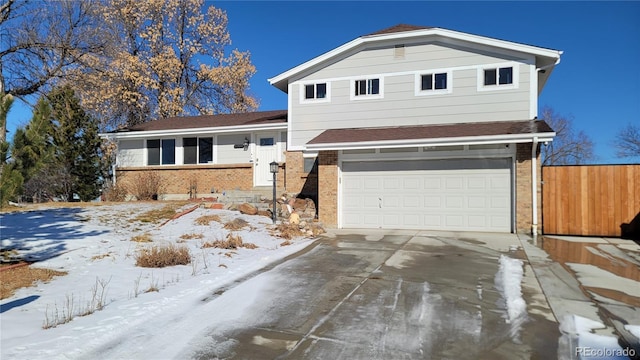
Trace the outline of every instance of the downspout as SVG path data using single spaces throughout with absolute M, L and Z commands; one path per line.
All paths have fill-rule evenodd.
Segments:
M 531 183 L 532 187 L 532 235 L 537 237 L 538 233 L 537 229 L 538 225 L 537 192 L 537 156 L 538 136 L 533 137 L 532 146 L 531 167 L 532 173 L 531 177 L 532 181 Z

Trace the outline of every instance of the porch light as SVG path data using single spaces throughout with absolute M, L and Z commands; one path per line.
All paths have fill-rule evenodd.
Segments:
M 275 161 L 274 161 L 270 163 L 270 172 L 275 175 L 277 172 L 278 174 L 279 167 L 277 162 Z
M 273 224 L 276 224 L 276 174 L 278 173 L 279 167 L 278 163 L 274 160 L 269 164 L 270 166 L 270 171 L 273 175 L 273 211 L 272 216 L 273 220 Z
M 246 136 L 243 143 L 243 147 L 244 151 L 247 151 L 249 146 L 249 140 Z

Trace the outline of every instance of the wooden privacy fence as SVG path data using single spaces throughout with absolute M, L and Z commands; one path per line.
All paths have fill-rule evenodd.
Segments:
M 640 164 L 634 165 L 593 165 L 571 166 L 543 166 L 542 171 L 542 197 L 543 234 L 578 235 L 591 236 L 636 237 L 640 227 Z

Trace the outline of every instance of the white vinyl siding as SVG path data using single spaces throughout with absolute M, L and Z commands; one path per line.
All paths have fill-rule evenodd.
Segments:
M 218 135 L 217 140 L 217 159 L 216 163 L 221 164 L 247 163 L 251 161 L 251 157 L 252 155 L 250 149 L 245 150 L 242 147 L 236 148 L 235 145 L 242 145 L 247 138 L 250 142 L 251 134 L 247 133 L 247 134 Z
M 118 144 L 117 166 L 122 167 L 131 167 L 144 166 L 145 162 L 144 157 L 144 140 L 140 139 L 134 140 L 120 140 Z
M 474 52 L 469 49 L 449 47 L 439 44 L 406 45 L 405 56 L 402 60 L 394 59 L 394 46 L 358 52 L 309 75 L 300 81 L 292 84 L 289 125 L 291 134 L 290 145 L 294 150 L 303 146 L 326 129 L 386 126 L 410 126 L 414 125 L 496 121 L 526 120 L 530 118 L 531 100 L 529 83 L 533 58 L 518 59 L 513 56 Z M 514 80 L 518 81 L 519 86 L 499 91 L 478 91 L 478 71 L 489 66 L 501 67 L 514 66 Z M 313 81 L 331 81 L 331 104 L 300 104 L 300 85 Z M 354 80 L 376 77 L 384 81 L 384 98 L 370 101 L 354 101 Z M 440 96 L 419 96 L 416 85 L 421 74 L 444 73 L 450 74 L 447 78 L 447 93 Z

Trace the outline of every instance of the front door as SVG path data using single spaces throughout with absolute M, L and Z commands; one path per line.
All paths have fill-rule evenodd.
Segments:
M 273 176 L 270 172 L 270 163 L 273 161 L 277 161 L 277 157 L 276 134 L 261 134 L 257 135 L 256 144 L 256 155 L 254 171 L 254 180 L 255 186 L 272 186 L 273 182 Z

